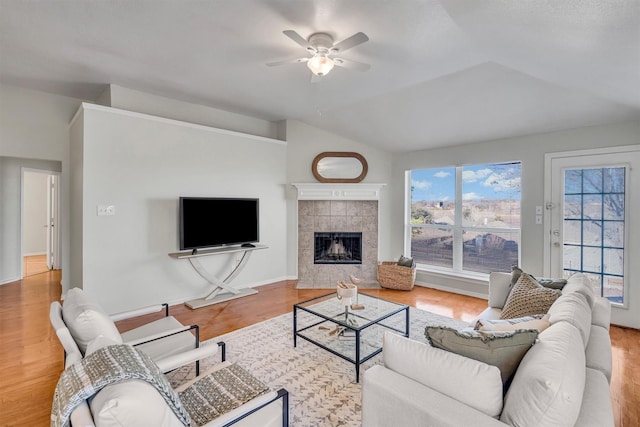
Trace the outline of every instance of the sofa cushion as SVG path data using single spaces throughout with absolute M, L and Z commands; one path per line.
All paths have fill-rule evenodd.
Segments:
M 580 410 L 585 384 L 585 355 L 580 334 L 576 328 L 567 322 L 560 322 L 552 325 L 539 335 L 539 340 L 523 358 L 505 397 L 504 407 L 500 420 L 510 425 L 522 427 L 533 426 L 574 426 Z
M 383 339 L 383 353 L 384 365 L 389 369 L 423 384 L 486 414 L 496 418 L 502 410 L 503 390 L 500 372 L 496 367 L 424 344 L 392 333 L 386 332 Z M 459 386 L 464 383 L 464 387 Z
M 579 415 L 575 425 L 582 427 L 614 427 L 614 418 L 610 392 L 609 384 L 603 374 L 596 370 L 586 368 L 586 375 L 585 388 L 582 399 L 582 404 Z
M 608 331 L 604 328 L 596 325 L 591 325 L 589 342 L 585 351 L 586 357 L 586 365 L 587 367 L 601 371 L 610 383 L 611 380 L 612 368 L 612 352 L 610 336 Z
M 535 329 L 541 332 L 550 325 L 549 318 L 549 314 L 543 315 L 529 316 L 513 319 L 498 319 L 492 320 L 479 318 L 476 322 L 474 329 L 482 332 L 503 331 L 510 331 Z
M 502 272 L 491 272 L 489 279 L 489 291 L 488 306 L 492 308 L 502 309 L 511 290 L 511 274 Z
M 586 348 L 588 343 L 591 326 L 591 310 L 585 296 L 577 292 L 571 292 L 567 293 L 563 293 L 561 297 L 557 299 L 549 309 L 549 320 L 552 325 L 561 321 L 565 321 L 570 323 L 576 327 L 580 332 L 583 340 L 583 347 Z
M 508 332 L 483 332 L 467 329 L 459 331 L 451 328 L 435 326 L 427 326 L 424 333 L 432 346 L 480 361 L 499 368 L 503 383 L 507 384 L 522 358 L 535 342 L 538 334 L 537 330 L 523 330 Z
M 597 297 L 594 299 L 594 303 L 592 311 L 592 324 L 605 328 L 608 332 L 610 330 L 611 312 L 611 304 L 608 299 L 601 297 Z
M 594 290 L 591 284 L 591 281 L 588 276 L 582 273 L 575 273 L 569 278 L 566 286 L 562 290 L 563 294 L 573 292 L 577 292 L 585 296 L 590 308 L 593 308 L 595 297 Z
M 87 344 L 97 336 L 101 335 L 118 343 L 122 343 L 122 339 L 114 323 L 100 306 L 89 299 L 82 289 L 78 288 L 72 288 L 66 293 L 62 309 L 63 319 L 83 355 L 86 352 Z
M 501 314 L 501 319 L 516 318 L 539 314 L 546 314 L 549 308 L 553 303 L 562 293 L 558 290 L 543 287 L 530 275 L 526 273 L 522 273 L 516 283 L 512 288 L 506 301 Z

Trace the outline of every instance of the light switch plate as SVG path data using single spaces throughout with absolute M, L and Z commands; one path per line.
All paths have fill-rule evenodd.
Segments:
M 542 215 L 536 215 L 536 217 L 535 221 L 537 225 L 541 225 L 542 223 L 542 219 L 543 221 Z
M 97 215 L 100 216 L 110 216 L 115 215 L 115 206 L 113 205 L 98 205 L 97 208 Z
M 543 213 L 543 207 L 541 206 L 536 206 L 536 215 L 542 215 Z

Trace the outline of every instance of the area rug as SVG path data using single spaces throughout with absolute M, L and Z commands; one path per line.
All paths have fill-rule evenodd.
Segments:
M 290 426 L 312 427 L 361 426 L 361 383 L 368 367 L 382 362 L 382 354 L 377 355 L 361 366 L 360 383 L 355 383 L 355 369 L 354 365 L 302 339 L 298 338 L 297 347 L 293 348 L 292 325 L 292 314 L 288 313 L 218 337 L 205 344 L 212 345 L 218 341 L 225 341 L 227 350 L 227 360 L 238 363 L 275 390 L 283 387 L 289 391 Z M 460 328 L 467 326 L 466 322 L 411 308 L 410 313 L 410 338 L 425 342 L 424 327 L 428 325 L 439 325 Z M 195 369 L 192 363 L 168 375 L 172 385 L 176 386 L 193 377 Z M 201 361 L 201 370 L 205 370 L 220 360 L 219 355 Z M 390 321 L 391 326 L 395 321 L 401 327 L 403 316 L 394 316 Z M 298 322 L 306 322 L 304 315 L 298 314 Z

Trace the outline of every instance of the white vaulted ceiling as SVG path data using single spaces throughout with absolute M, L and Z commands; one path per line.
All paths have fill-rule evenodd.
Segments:
M 640 0 L 481 0 L 323 0 L 145 0 L 115 1 L 60 0 L 56 1 L 0 0 L 0 82 L 83 99 L 95 99 L 110 83 L 150 93 L 271 120 L 295 119 L 388 151 L 407 151 L 636 119 L 640 117 Z M 315 84 L 310 81 L 311 73 L 303 63 L 267 68 L 267 62 L 304 56 L 303 49 L 281 33 L 293 29 L 305 38 L 316 32 L 327 32 L 338 42 L 361 30 L 370 40 L 343 53 L 344 58 L 371 64 L 371 69 L 364 73 L 337 67 Z

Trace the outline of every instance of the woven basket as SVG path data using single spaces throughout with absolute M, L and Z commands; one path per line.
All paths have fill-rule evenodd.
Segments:
M 410 290 L 414 287 L 416 271 L 415 267 L 398 266 L 396 261 L 383 261 L 378 264 L 378 270 L 377 277 L 378 281 L 383 288 L 398 290 Z

